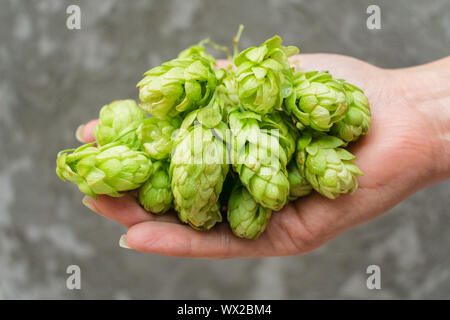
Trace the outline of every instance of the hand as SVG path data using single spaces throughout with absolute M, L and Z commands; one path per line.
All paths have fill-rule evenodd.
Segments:
M 329 200 L 315 193 L 288 205 L 279 212 L 274 212 L 266 231 L 255 241 L 239 239 L 232 234 L 227 224 L 220 224 L 208 232 L 200 232 L 178 222 L 174 212 L 159 217 L 146 213 L 130 193 L 119 199 L 100 195 L 97 201 L 87 197 L 82 201 L 94 211 L 123 225 L 128 229 L 126 242 L 129 247 L 136 250 L 173 256 L 218 258 L 278 256 L 306 253 L 320 246 L 349 228 L 374 218 L 386 211 L 414 192 L 431 184 L 450 177 L 450 82 L 450 57 L 427 65 L 405 69 L 389 70 L 381 69 L 351 57 L 327 54 L 309 54 L 292 57 L 298 59 L 303 70 L 328 70 L 336 78 L 343 78 L 364 90 L 371 104 L 372 124 L 369 134 L 356 142 L 350 150 L 357 156 L 356 163 L 365 175 L 359 178 L 359 189 L 352 195 L 343 195 L 336 200 Z M 79 128 L 76 135 L 84 142 L 94 141 L 93 130 L 96 124 L 96 119 Z

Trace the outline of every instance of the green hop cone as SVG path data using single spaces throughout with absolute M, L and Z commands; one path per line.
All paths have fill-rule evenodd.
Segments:
M 340 147 L 344 145 L 344 141 L 336 137 L 322 134 L 315 137 L 309 132 L 305 130 L 298 141 L 297 148 L 297 155 L 296 159 L 298 167 L 304 169 L 304 175 L 307 180 L 317 192 L 333 200 L 343 193 L 352 193 L 357 189 L 358 183 L 355 175 L 363 175 L 360 169 L 354 164 L 355 155 Z
M 221 102 L 223 119 L 227 119 L 230 112 L 238 108 L 239 104 L 239 99 L 237 91 L 237 85 L 235 75 L 232 70 L 226 70 L 222 68 L 217 70 L 216 71 L 216 77 L 218 81 L 216 96 Z
M 256 239 L 263 233 L 266 228 L 271 216 L 271 210 L 263 207 L 255 201 L 255 200 L 243 185 L 238 182 L 234 187 L 228 202 L 227 214 L 227 218 L 232 231 L 238 237 L 250 239 Z
M 132 190 L 139 188 L 150 176 L 153 170 L 152 163 L 149 156 L 146 153 L 132 150 L 128 146 L 120 144 L 116 142 L 98 148 L 93 147 L 93 143 L 84 145 L 76 149 L 62 151 L 58 153 L 56 173 L 63 181 L 68 180 L 76 184 L 83 193 L 95 198 L 99 194 L 104 194 L 116 197 L 123 196 L 120 192 Z
M 234 170 L 238 173 L 240 180 L 257 202 L 263 206 L 272 210 L 279 210 L 286 204 L 289 193 L 289 183 L 286 170 L 287 160 L 287 152 L 281 145 L 277 135 L 273 135 L 266 131 L 260 128 L 260 123 L 261 117 L 255 113 L 235 111 L 230 114 L 229 121 L 230 126 L 233 136 L 231 158 Z
M 149 154 L 152 159 L 160 160 L 169 158 L 173 147 L 173 136 L 175 132 L 180 126 L 182 121 L 180 116 L 164 120 L 162 120 L 155 117 L 152 117 L 145 119 L 137 131 L 138 138 L 142 145 L 145 151 Z
M 287 169 L 288 173 L 288 177 L 290 188 L 289 201 L 293 201 L 299 198 L 307 195 L 312 192 L 312 187 L 311 185 L 300 171 L 294 158 L 288 165 Z
M 368 133 L 371 122 L 371 117 L 369 101 L 361 89 L 342 80 L 345 89 L 348 105 L 348 109 L 343 119 L 335 124 L 331 129 L 332 134 L 347 142 L 356 141 L 360 136 Z
M 286 115 L 282 111 L 276 110 L 273 113 L 263 116 L 260 126 L 262 129 L 271 130 L 278 130 L 278 137 L 281 145 L 286 151 L 287 158 L 287 162 L 290 161 L 296 149 L 296 142 L 299 136 L 299 133 L 292 120 Z
M 312 72 L 299 72 L 294 75 L 294 87 L 291 95 L 286 99 L 283 107 L 287 113 L 292 115 L 297 119 L 297 128 L 302 129 L 306 126 L 318 131 L 329 131 L 333 124 L 343 119 L 347 110 L 348 105 L 343 84 L 338 80 L 333 78 L 328 72 L 310 71 Z
M 288 57 L 298 53 L 298 48 L 294 47 L 286 47 L 282 46 L 282 40 L 278 35 L 268 40 L 258 47 L 251 47 L 243 51 L 233 60 L 237 68 L 235 73 L 236 75 L 239 100 L 246 109 L 262 115 L 270 113 L 275 109 L 280 108 L 284 97 L 290 96 L 292 89 L 292 84 L 289 80 L 292 76 Z
M 115 141 L 119 141 L 123 144 L 129 145 L 132 149 L 139 150 L 141 147 L 140 143 L 137 138 L 135 130 L 145 119 L 145 113 L 138 106 L 134 100 L 118 100 L 102 107 L 99 117 L 99 121 L 94 131 L 95 138 L 98 145 L 102 146 Z
M 166 119 L 174 117 L 180 113 L 190 111 L 199 107 L 206 105 L 210 99 L 216 87 L 216 80 L 215 73 L 211 67 L 210 62 L 199 56 L 182 59 L 178 58 L 167 62 L 146 72 L 144 77 L 137 85 L 139 89 L 140 106 L 147 112 L 161 119 Z
M 217 223 L 222 221 L 222 215 L 220 211 L 219 204 L 215 203 L 212 207 L 207 210 L 205 210 L 195 216 L 195 219 L 190 213 L 189 215 L 188 211 L 182 210 L 178 212 L 178 216 L 181 221 L 185 223 L 189 224 L 189 226 L 196 230 L 201 231 L 205 231 L 209 230 Z
M 215 223 L 220 222 L 222 218 L 218 202 L 223 185 L 229 169 L 227 162 L 227 150 L 223 140 L 227 126 L 221 120 L 220 113 L 215 115 L 208 107 L 193 112 L 186 117 L 182 124 L 176 146 L 174 148 L 170 165 L 171 186 L 174 197 L 174 206 L 181 221 L 190 225 L 194 228 L 200 230 L 207 230 L 213 227 Z
M 138 192 L 138 198 L 139 202 L 144 208 L 146 210 L 152 213 L 160 215 L 168 211 L 171 207 L 173 199 L 170 180 L 168 172 L 169 164 L 163 161 L 158 161 L 153 164 L 153 173 L 149 180 L 142 186 L 140 188 Z
M 178 58 L 184 59 L 189 58 L 196 57 L 194 56 L 199 56 L 207 60 L 213 68 L 216 65 L 216 61 L 214 57 L 207 53 L 205 48 L 202 44 L 198 44 L 189 47 L 185 49 L 179 53 Z

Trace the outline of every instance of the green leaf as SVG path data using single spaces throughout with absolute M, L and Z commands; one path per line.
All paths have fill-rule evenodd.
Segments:
M 182 123 L 180 128 L 183 129 L 188 129 L 193 123 L 197 117 L 198 111 L 199 110 L 195 110 L 195 111 L 190 112 L 185 118 Z
M 320 137 L 311 143 L 316 147 L 326 149 L 333 149 L 343 145 L 344 143 L 342 140 L 336 137 L 328 135 L 325 135 Z
M 293 46 L 289 46 L 285 48 L 286 54 L 289 57 L 293 56 L 297 54 L 299 54 L 300 51 L 298 47 Z
M 210 107 L 201 108 L 197 115 L 198 120 L 204 125 L 209 128 L 213 128 L 215 127 L 221 122 L 222 118 L 220 111 L 216 108 Z
M 252 70 L 256 78 L 257 79 L 259 80 L 264 78 L 266 75 L 267 71 L 268 70 L 262 67 L 253 67 Z
M 266 46 L 260 46 L 262 47 L 257 47 L 253 48 L 247 52 L 246 51 L 246 56 L 249 60 L 253 62 L 258 63 L 262 62 L 268 50 Z
M 280 36 L 276 35 L 275 36 L 269 39 L 264 42 L 264 46 L 265 44 L 269 50 L 280 47 L 282 44 L 282 40 Z
M 353 154 L 346 150 L 342 148 L 337 148 L 336 151 L 338 154 L 341 160 L 352 160 L 356 158 Z

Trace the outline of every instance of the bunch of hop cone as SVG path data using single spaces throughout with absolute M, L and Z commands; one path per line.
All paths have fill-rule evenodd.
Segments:
M 217 69 L 215 58 L 206 52 L 205 45 L 209 43 L 215 48 L 227 50 L 206 40 L 181 52 L 178 57 L 149 70 L 138 84 L 140 104 L 130 100 L 115 101 L 100 110 L 99 121 L 95 131 L 96 142 L 73 149 L 61 151 L 57 157 L 57 175 L 63 180 L 68 180 L 77 185 L 82 192 L 94 198 L 101 194 L 119 197 L 132 190 L 137 190 L 138 200 L 143 208 L 153 214 L 162 215 L 174 209 L 182 222 L 197 230 L 209 230 L 217 223 L 227 220 L 232 231 L 238 237 L 255 239 L 265 230 L 273 211 L 279 211 L 289 202 L 310 194 L 313 190 L 332 200 L 344 193 L 353 193 L 358 185 L 356 176 L 363 174 L 354 163 L 355 156 L 344 148 L 368 132 L 371 120 L 368 99 L 359 88 L 326 72 L 320 71 L 303 72 L 291 66 L 288 58 L 298 53 L 298 48 L 283 46 L 280 36 L 275 36 L 257 47 L 251 47 L 239 52 L 237 45 L 242 29 L 242 25 L 234 41 L 234 57 L 229 56 L 230 67 Z

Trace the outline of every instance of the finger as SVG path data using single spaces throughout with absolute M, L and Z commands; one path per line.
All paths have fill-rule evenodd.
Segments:
M 317 248 L 334 238 L 345 231 L 360 224 L 371 220 L 385 212 L 394 206 L 398 201 L 407 195 L 398 195 L 398 199 L 389 195 L 392 191 L 387 186 L 379 187 L 375 190 L 371 188 L 360 187 L 353 195 L 347 194 L 342 195 L 338 198 L 333 200 L 325 198 L 316 193 L 304 199 L 300 199 L 294 203 L 296 209 L 297 223 L 297 228 L 293 222 L 293 228 L 300 229 L 303 235 L 297 237 L 299 244 L 308 248 L 307 251 Z M 294 230 L 291 230 L 286 233 L 296 234 Z M 370 206 L 366 205 L 370 202 Z
M 358 59 L 344 55 L 334 54 L 300 54 L 290 58 L 290 61 L 293 66 L 299 66 L 300 70 L 305 71 L 328 71 L 336 78 L 342 78 L 359 86 L 362 86 L 373 81 L 373 71 L 379 69 L 372 65 Z
M 324 71 L 332 69 L 336 69 L 343 65 L 348 66 L 349 63 L 355 63 L 355 61 L 361 62 L 354 58 L 342 55 L 336 54 L 326 54 L 319 53 L 315 54 L 301 54 L 293 56 L 289 58 L 292 65 L 298 63 L 301 69 L 306 71 L 317 70 Z
M 380 204 L 380 208 L 375 208 L 369 212 L 362 203 L 369 200 L 374 201 L 376 197 L 386 200 L 367 189 L 360 189 L 354 196 L 344 195 L 335 200 L 326 199 L 316 194 L 286 207 L 280 212 L 275 212 L 265 232 L 256 240 L 240 239 L 233 235 L 227 224 L 221 224 L 207 232 L 197 231 L 185 225 L 152 220 L 136 224 L 129 228 L 126 238 L 126 245 L 135 250 L 150 253 L 154 253 L 178 257 L 213 258 L 252 257 L 280 256 L 306 253 L 317 248 L 351 227 L 373 218 L 386 207 L 386 203 Z
M 85 124 L 80 125 L 77 129 L 76 132 L 76 136 L 77 140 L 83 143 L 89 143 L 95 141 L 94 130 L 97 125 L 98 121 L 97 119 L 93 120 L 92 120 Z
M 137 224 L 130 228 L 126 236 L 126 244 L 132 249 L 144 252 L 161 254 L 170 256 L 181 257 L 214 258 L 247 257 L 260 257 L 270 254 L 268 251 L 271 247 L 266 236 L 255 241 L 242 239 L 238 238 L 231 233 L 227 224 L 221 224 L 206 232 L 195 230 L 186 225 L 155 221 L 149 221 Z
M 139 205 L 134 197 L 128 194 L 124 196 L 117 198 L 110 197 L 105 195 L 99 195 L 97 200 L 86 196 L 83 200 L 84 204 L 93 211 L 128 228 L 136 224 L 146 221 L 160 221 L 178 223 L 177 219 L 173 214 L 167 213 L 162 216 L 156 216 L 146 211 Z

